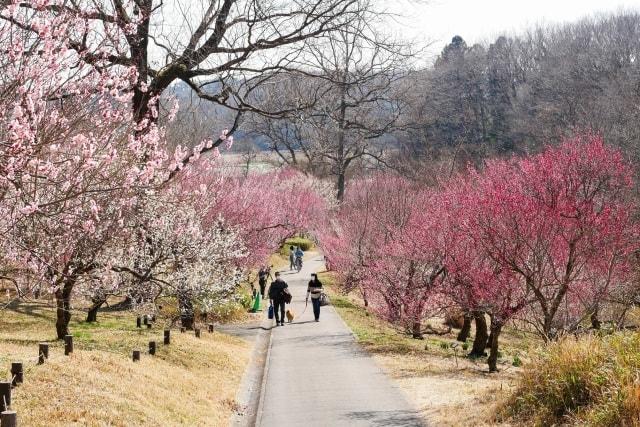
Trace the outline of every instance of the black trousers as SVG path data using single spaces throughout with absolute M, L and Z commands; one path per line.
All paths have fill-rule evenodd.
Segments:
M 285 317 L 285 302 L 282 300 L 274 300 L 273 305 L 274 303 L 274 311 L 276 322 L 277 323 L 284 323 Z
M 311 298 L 311 302 L 312 302 L 314 316 L 315 320 L 319 320 L 320 314 L 320 300 L 319 298 L 315 299 Z

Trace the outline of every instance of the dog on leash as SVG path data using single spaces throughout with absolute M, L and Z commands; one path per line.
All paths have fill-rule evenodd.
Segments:
M 288 323 L 292 323 L 295 317 L 295 313 L 291 309 L 287 309 L 286 311 L 286 315 L 288 322 Z

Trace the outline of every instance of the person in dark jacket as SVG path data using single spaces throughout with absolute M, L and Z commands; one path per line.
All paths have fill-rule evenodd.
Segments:
M 258 275 L 260 291 L 261 298 L 264 299 L 266 298 L 265 292 L 266 288 L 266 284 L 269 277 L 271 277 L 271 266 L 267 267 L 268 266 L 262 266 L 258 273 Z
M 276 326 L 284 326 L 285 314 L 285 305 L 286 295 L 288 292 L 288 284 L 282 280 L 280 276 L 280 272 L 275 272 L 275 281 L 271 283 L 268 293 L 271 305 L 273 305 L 276 322 Z
M 312 279 L 308 284 L 307 294 L 306 301 L 308 302 L 309 296 L 311 299 L 315 321 L 318 322 L 320 314 L 320 304 L 322 292 L 323 285 L 319 280 L 316 273 L 311 275 Z

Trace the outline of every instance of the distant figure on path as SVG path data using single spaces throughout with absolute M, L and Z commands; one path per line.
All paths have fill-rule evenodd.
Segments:
M 311 275 L 312 279 L 308 284 L 307 295 L 306 299 L 307 303 L 310 295 L 311 299 L 315 321 L 318 322 L 320 315 L 320 304 L 323 286 L 319 280 L 316 273 Z
M 271 275 L 271 266 L 267 267 L 268 266 L 262 266 L 259 271 L 258 273 L 258 277 L 260 290 L 260 294 L 263 300 L 266 298 L 265 292 L 267 280 Z
M 298 271 L 300 271 L 302 267 L 302 259 L 304 255 L 304 253 L 300 247 L 296 247 L 295 254 L 295 266 Z
M 290 246 L 289 258 L 290 262 L 290 270 L 293 270 L 295 267 L 295 250 L 294 246 Z
M 268 294 L 269 293 L 270 304 L 274 306 L 274 311 L 276 322 L 276 326 L 284 326 L 285 314 L 285 305 L 289 292 L 287 283 L 282 280 L 280 276 L 280 272 L 275 272 L 275 281 L 271 283 Z

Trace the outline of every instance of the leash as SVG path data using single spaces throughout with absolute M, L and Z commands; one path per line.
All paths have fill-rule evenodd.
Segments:
M 304 307 L 302 314 L 301 312 L 300 317 L 302 317 L 302 316 L 305 312 L 307 308 L 308 304 L 308 299 L 306 299 L 305 302 L 305 309 Z

